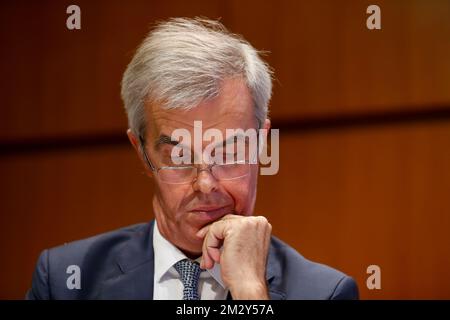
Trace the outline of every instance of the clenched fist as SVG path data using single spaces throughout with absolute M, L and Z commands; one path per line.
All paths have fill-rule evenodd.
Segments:
M 242 216 L 230 214 L 198 231 L 197 236 L 204 239 L 203 243 L 202 254 L 201 268 L 208 269 L 212 268 L 215 263 L 220 263 L 222 279 L 229 289 L 234 299 L 269 299 L 266 281 L 266 271 L 267 259 L 272 227 L 266 218 L 262 216 Z

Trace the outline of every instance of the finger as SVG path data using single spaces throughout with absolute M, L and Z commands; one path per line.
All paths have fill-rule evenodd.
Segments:
M 230 220 L 235 219 L 239 219 L 244 217 L 239 215 L 233 214 L 228 214 L 224 216 L 221 219 L 214 222 L 205 226 L 199 230 L 196 234 L 197 237 L 201 239 L 204 238 L 209 229 L 210 226 L 214 223 L 220 221 Z
M 196 234 L 197 237 L 201 239 L 203 239 L 208 231 L 209 228 L 211 224 L 209 224 L 205 226 L 199 230 Z
M 202 259 L 204 268 L 209 269 L 213 267 L 215 262 L 220 262 L 220 249 L 222 245 L 224 238 L 226 228 L 227 224 L 226 221 L 217 221 L 211 225 L 205 237 L 203 244 L 203 248 L 202 250 L 204 259 Z
M 222 221 L 234 219 L 240 219 L 244 217 L 244 216 L 237 214 L 228 214 L 224 216 L 219 220 L 217 221 Z
M 216 248 L 208 247 L 207 250 L 209 255 L 215 263 L 220 263 L 220 257 L 221 253 L 220 249 Z
M 206 266 L 212 268 L 214 265 L 214 263 L 220 263 L 221 248 L 225 237 L 225 231 L 228 224 L 224 221 L 220 221 L 215 223 L 209 228 L 208 232 L 205 237 L 204 242 L 204 247 L 205 247 L 209 257 L 211 258 L 210 263 Z
M 205 238 L 202 244 L 202 253 L 201 268 L 204 269 L 211 269 L 214 265 L 214 261 L 210 254 L 208 250 L 205 234 L 203 237 Z M 204 228 L 203 229 L 207 232 L 208 232 L 212 225 L 213 224 L 211 224 Z
M 227 230 L 228 222 L 224 220 L 220 220 L 212 224 L 209 229 L 208 232 L 205 237 L 204 243 L 206 247 L 219 248 L 221 247 L 222 243 L 225 238 L 225 231 Z
M 211 269 L 214 263 L 208 252 L 206 245 L 205 247 L 205 242 L 203 242 L 202 247 L 202 256 L 200 264 L 200 267 L 203 269 Z
M 206 249 L 202 250 L 202 257 L 200 263 L 200 268 L 205 270 L 206 269 L 210 269 L 211 267 L 214 263 L 208 253 Z

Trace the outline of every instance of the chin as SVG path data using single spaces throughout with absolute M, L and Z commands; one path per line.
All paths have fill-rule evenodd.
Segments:
M 204 239 L 199 239 L 196 237 L 196 233 L 198 229 L 191 234 L 186 235 L 186 237 L 184 241 L 179 242 L 180 246 L 178 246 L 179 249 L 189 257 L 192 258 L 192 256 L 200 256 L 202 252 L 203 240 Z
M 183 252 L 188 258 L 195 259 L 202 255 L 202 245 L 198 246 L 192 247 L 185 249 L 182 250 Z

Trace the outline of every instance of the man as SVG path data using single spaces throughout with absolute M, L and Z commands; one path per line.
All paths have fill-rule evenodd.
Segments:
M 217 21 L 177 18 L 161 23 L 145 38 L 128 67 L 122 81 L 122 94 L 129 121 L 128 137 L 142 162 L 148 176 L 153 178 L 155 185 L 153 201 L 154 222 L 133 226 L 44 251 L 40 256 L 27 298 L 39 299 L 353 299 L 358 297 L 357 287 L 353 279 L 336 270 L 307 260 L 290 247 L 271 235 L 271 225 L 263 216 L 253 216 L 256 194 L 258 166 L 251 162 L 247 152 L 239 162 L 235 157 L 234 143 L 239 137 L 218 141 L 216 152 L 220 149 L 232 145 L 231 161 L 210 164 L 202 157 L 193 163 L 176 163 L 176 156 L 181 155 L 186 160 L 199 158 L 198 150 L 192 150 L 187 137 L 177 140 L 172 133 L 180 129 L 195 136 L 197 123 L 201 123 L 203 129 L 213 129 L 217 133 L 225 133 L 227 129 L 261 130 L 264 139 L 271 124 L 267 116 L 272 87 L 269 69 L 252 46 L 243 39 L 230 33 Z M 202 140 L 201 151 L 207 147 Z

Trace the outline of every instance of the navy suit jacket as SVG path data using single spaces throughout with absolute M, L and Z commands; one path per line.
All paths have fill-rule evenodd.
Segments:
M 44 250 L 39 257 L 33 277 L 31 289 L 26 294 L 26 299 L 153 299 L 154 264 L 153 243 L 153 230 L 154 222 L 135 225 L 50 249 Z M 271 299 L 358 299 L 358 289 L 354 280 L 342 273 L 327 266 L 309 261 L 279 239 L 272 237 L 269 252 L 267 270 L 267 281 Z M 80 271 L 80 289 L 74 288 L 67 283 L 74 279 L 68 279 L 73 271 L 67 272 L 70 265 L 78 266 Z

